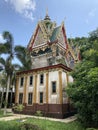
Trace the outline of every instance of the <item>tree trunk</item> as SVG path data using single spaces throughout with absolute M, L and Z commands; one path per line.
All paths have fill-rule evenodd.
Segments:
M 4 87 L 2 87 L 2 91 L 1 98 L 0 109 L 2 108 L 3 99 L 4 95 Z
M 7 111 L 8 98 L 9 91 L 10 83 L 10 76 L 8 76 L 7 83 L 6 96 L 4 106 L 4 115 L 6 115 Z
M 10 95 L 11 93 L 10 98 L 10 107 L 12 107 L 12 103 L 13 93 L 13 87 L 12 85 L 10 91 L 11 91 Z

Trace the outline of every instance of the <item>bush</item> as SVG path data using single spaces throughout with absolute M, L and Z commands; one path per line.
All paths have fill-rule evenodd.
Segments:
M 25 124 L 22 124 L 20 128 L 22 129 L 20 130 L 42 130 L 36 125 L 28 123 L 23 123 Z
M 22 104 L 18 104 L 18 105 L 13 107 L 13 109 L 19 112 L 19 113 L 23 111 L 24 106 Z
M 85 130 L 97 130 L 94 128 L 88 128 Z
M 42 111 L 36 111 L 35 115 L 37 116 L 41 116 L 39 117 L 43 116 L 43 115 Z

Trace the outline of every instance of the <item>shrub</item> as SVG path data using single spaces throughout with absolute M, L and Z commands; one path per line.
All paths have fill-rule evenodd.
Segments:
M 41 116 L 39 117 L 43 116 L 43 115 L 42 111 L 36 111 L 35 115 L 37 116 Z
M 94 128 L 88 128 L 85 130 L 97 130 Z
M 12 108 L 20 113 L 22 111 L 23 111 L 24 106 L 21 104 L 19 104 L 16 106 Z
M 42 130 L 36 125 L 28 123 L 23 123 L 25 124 L 22 124 L 20 128 L 22 129 L 20 130 Z

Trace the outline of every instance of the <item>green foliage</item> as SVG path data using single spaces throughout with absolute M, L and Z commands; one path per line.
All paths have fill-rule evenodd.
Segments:
M 12 108 L 16 111 L 20 113 L 19 114 L 23 111 L 24 107 L 22 104 L 19 104 L 15 106 Z M 21 120 L 21 116 L 20 114 L 20 118 L 19 123 Z
M 7 88 L 6 91 L 6 95 L 5 99 L 7 103 L 8 99 L 8 95 L 9 89 L 12 84 L 15 84 L 15 75 L 16 71 L 22 68 L 22 70 L 26 70 L 30 69 L 31 65 L 29 61 L 31 60 L 30 57 L 31 56 L 27 56 L 30 54 L 27 54 L 27 51 L 26 52 L 25 50 L 27 50 L 26 48 L 21 46 L 18 46 L 18 51 L 15 46 L 13 45 L 14 41 L 12 36 L 8 31 L 4 31 L 3 34 L 3 38 L 5 41 L 4 43 L 0 43 L 0 54 L 5 54 L 6 56 L 6 58 L 1 55 L 0 60 L 0 65 L 1 63 L 0 70 L 0 71 L 4 70 L 7 76 L 7 80 L 6 84 Z M 19 64 L 13 64 L 13 62 L 12 62 L 15 56 L 20 60 L 19 57 L 22 57 L 24 61 L 24 63 L 22 60 L 23 63 L 21 68 Z M 6 108 L 7 106 L 6 105 L 4 106 L 5 110 L 4 114 L 6 114 Z M 15 48 L 16 49 L 16 53 L 15 50 Z M 24 51 L 26 53 L 23 53 Z
M 43 113 L 40 111 L 36 111 L 35 115 L 37 116 L 41 116 L 39 117 L 43 116 Z
M 0 43 L 0 54 L 4 53 L 5 51 L 5 46 L 4 45 Z
M 89 40 L 92 41 L 98 40 L 98 27 L 97 29 L 89 33 L 89 37 L 90 35 Z
M 22 65 L 20 68 L 20 70 L 27 70 L 31 69 L 31 61 L 30 52 L 29 54 L 28 49 L 22 46 L 16 46 L 14 49 L 16 53 L 16 57 L 18 58 Z
M 19 112 L 19 114 L 22 110 L 23 111 L 24 106 L 22 104 L 18 104 L 18 105 L 13 107 L 13 109 Z
M 91 33 L 90 36 L 85 44 L 86 49 L 83 49 L 84 45 L 83 44 L 83 48 L 81 45 L 82 51 L 82 55 L 84 59 L 77 65 L 72 73 L 72 75 L 74 79 L 74 83 L 70 84 L 69 83 L 69 87 L 67 91 L 72 101 L 77 109 L 78 113 L 78 118 L 85 126 L 94 127 L 98 126 L 98 50 L 97 52 L 98 48 L 98 30 L 95 30 L 97 31 Z M 89 46 L 89 47 L 86 46 L 90 45 Z M 95 37 L 93 36 L 96 35 Z
M 20 126 L 21 130 L 41 130 L 38 126 L 30 123 L 25 123 Z

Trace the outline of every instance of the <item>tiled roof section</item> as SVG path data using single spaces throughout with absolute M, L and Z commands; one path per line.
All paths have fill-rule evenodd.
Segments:
M 46 70 L 58 68 L 61 68 L 69 72 L 73 70 L 72 69 L 62 64 L 59 64 L 55 65 L 45 67 L 39 68 L 38 68 L 30 70 L 25 71 L 17 72 L 17 76 L 21 74 L 25 74 L 34 72 Z
M 59 33 L 60 29 L 61 26 L 56 27 L 53 31 L 52 34 L 52 36 L 50 38 L 51 43 L 52 42 L 58 39 L 57 38 L 57 37 Z

